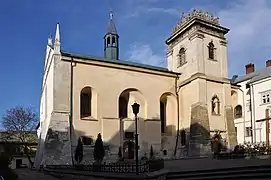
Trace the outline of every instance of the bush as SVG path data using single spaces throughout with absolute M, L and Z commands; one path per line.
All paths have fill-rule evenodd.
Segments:
M 154 154 L 153 147 L 151 145 L 150 154 L 150 159 L 154 159 Z
M 4 179 L 12 180 L 16 180 L 18 178 L 17 174 L 10 169 L 9 166 L 10 165 L 12 160 L 12 156 L 8 155 L 10 154 L 5 153 L 1 153 L 0 156 L 0 176 L 4 177 Z
M 5 153 L 1 153 L 0 156 L 0 167 L 9 167 L 9 165 L 10 165 L 12 160 L 12 156 L 8 155 L 10 154 Z

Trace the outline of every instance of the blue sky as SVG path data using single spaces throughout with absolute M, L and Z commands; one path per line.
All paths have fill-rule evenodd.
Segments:
M 187 12 L 193 8 L 197 8 L 206 9 L 211 12 L 220 17 L 221 24 L 231 29 L 230 33 L 227 35 L 228 41 L 228 56 L 230 77 L 234 74 L 243 74 L 244 70 L 244 65 L 250 62 L 255 63 L 257 68 L 263 68 L 267 59 L 271 57 L 271 34 L 270 36 L 271 22 L 267 20 L 271 15 L 270 1 L 264 0 L 231 0 L 227 1 L 207 0 L 109 0 L 48 0 L 44 1 L 28 0 L 2 0 L 0 6 L 0 34 L 1 44 L 0 53 L 1 57 L 0 74 L 0 116 L 2 116 L 5 110 L 16 105 L 21 105 L 34 107 L 38 112 L 46 43 L 47 39 L 50 34 L 54 35 L 56 23 L 60 22 L 61 44 L 61 49 L 84 54 L 103 56 L 103 38 L 108 20 L 108 11 L 112 8 L 114 12 L 114 18 L 120 37 L 120 53 L 121 59 L 127 59 L 153 65 L 166 66 L 165 55 L 165 46 L 164 41 L 169 35 L 172 28 L 180 18 L 181 11 Z

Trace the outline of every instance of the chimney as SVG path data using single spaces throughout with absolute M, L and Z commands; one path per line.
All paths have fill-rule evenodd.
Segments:
M 246 70 L 246 74 L 248 74 L 254 72 L 255 68 L 254 69 L 254 64 L 250 63 L 251 64 L 248 64 L 245 66 Z
M 271 60 L 267 60 L 266 63 L 266 67 L 270 67 L 271 69 Z

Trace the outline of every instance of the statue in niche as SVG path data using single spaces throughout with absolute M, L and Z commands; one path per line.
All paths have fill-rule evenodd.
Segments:
M 211 106 L 212 104 L 212 114 L 215 115 L 219 115 L 220 113 L 220 104 L 219 100 L 217 96 L 214 96 L 212 99 Z

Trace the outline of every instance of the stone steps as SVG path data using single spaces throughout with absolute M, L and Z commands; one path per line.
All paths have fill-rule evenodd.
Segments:
M 268 166 L 254 166 L 244 167 L 228 168 L 220 169 L 208 170 L 190 171 L 170 172 L 167 175 L 167 179 L 176 179 L 195 180 L 207 180 L 228 179 L 247 179 L 245 180 L 251 179 L 249 180 L 256 179 L 271 179 L 271 165 L 266 165 Z

